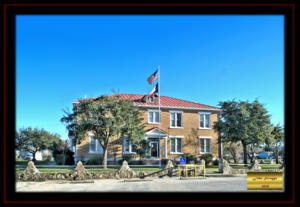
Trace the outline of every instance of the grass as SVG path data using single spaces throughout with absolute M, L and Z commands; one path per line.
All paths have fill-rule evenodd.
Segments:
M 273 165 L 269 164 L 260 164 L 261 168 L 264 169 L 280 169 L 281 165 L 279 164 L 271 164 Z
M 41 161 L 36 161 L 35 160 L 34 165 L 52 165 L 56 163 L 53 161 L 43 160 Z M 22 165 L 27 166 L 27 163 L 30 161 L 26 160 L 16 160 L 16 165 Z
M 72 169 L 62 169 L 44 168 L 39 168 L 37 167 L 40 172 L 51 173 L 67 173 L 72 172 Z M 93 168 L 95 169 L 86 169 L 90 172 L 107 172 L 116 171 L 119 170 L 115 168 L 101 169 L 97 169 Z M 134 168 L 131 170 L 136 171 L 154 171 L 152 172 L 158 171 L 163 169 L 159 168 Z M 25 167 L 17 167 L 18 171 L 25 170 Z
M 216 165 L 212 165 L 214 166 L 206 166 L 205 169 L 207 171 L 218 172 L 219 170 L 218 166 Z

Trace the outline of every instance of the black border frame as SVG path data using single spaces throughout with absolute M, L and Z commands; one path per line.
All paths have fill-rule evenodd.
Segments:
M 19 204 L 48 203 L 52 204 L 59 203 L 71 204 L 89 203 L 116 204 L 121 203 L 134 204 L 154 204 L 158 203 L 179 204 L 239 204 L 243 203 L 248 204 L 291 204 L 295 203 L 295 4 L 3 4 L 3 69 L 4 102 L 3 157 L 3 200 L 4 204 Z M 243 193 L 181 193 L 181 197 L 178 193 L 152 193 L 151 197 L 157 199 L 156 201 L 147 199 L 147 193 L 16 193 L 14 186 L 15 180 L 13 175 L 15 174 L 14 165 L 14 155 L 14 148 L 8 146 L 14 146 L 15 116 L 15 48 L 15 25 L 14 18 L 16 14 L 54 14 L 60 14 L 155 14 L 157 15 L 172 14 L 278 14 L 285 15 L 285 123 L 286 137 L 291 137 L 291 139 L 286 139 L 286 148 L 285 152 L 286 160 L 286 191 L 283 193 L 272 192 L 268 193 L 255 193 L 255 192 Z M 115 197 L 119 199 L 115 201 Z

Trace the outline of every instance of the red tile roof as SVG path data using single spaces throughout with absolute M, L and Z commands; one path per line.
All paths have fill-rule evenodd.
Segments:
M 218 110 L 221 108 L 206 105 L 188 101 L 183 100 L 169 97 L 165 96 L 160 96 L 160 106 L 163 107 L 185 108 L 202 109 L 207 109 Z M 136 94 L 117 94 L 120 95 L 121 99 L 129 99 L 133 100 L 133 104 L 135 105 L 142 106 L 158 106 L 158 103 L 148 103 L 142 102 L 142 98 L 146 95 Z M 86 99 L 88 100 L 92 100 L 97 98 L 90 98 L 92 99 Z M 110 97 L 113 96 L 115 95 L 110 95 Z M 77 102 L 79 101 L 74 101 Z

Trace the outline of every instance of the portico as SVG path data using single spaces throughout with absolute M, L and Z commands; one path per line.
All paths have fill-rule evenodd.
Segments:
M 161 159 L 163 154 L 163 156 L 165 158 L 167 158 L 167 140 L 168 134 L 164 131 L 158 128 L 152 128 L 146 132 L 146 138 L 150 141 L 150 145 L 151 147 L 150 152 L 151 158 L 156 159 L 154 158 L 159 158 Z M 162 154 L 162 152 L 160 145 L 160 140 L 163 139 L 164 139 L 164 149 Z

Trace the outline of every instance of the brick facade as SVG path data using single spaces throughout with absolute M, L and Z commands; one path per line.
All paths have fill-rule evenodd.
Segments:
M 216 120 L 217 122 L 219 110 L 213 109 L 212 110 L 206 109 L 191 109 L 175 107 L 161 107 L 161 119 L 160 124 L 152 124 L 148 123 L 148 110 L 158 110 L 158 107 L 148 106 L 138 106 L 145 123 L 146 123 L 146 132 L 152 129 L 159 128 L 164 131 L 168 135 L 163 138 L 161 137 L 159 140 L 160 149 L 159 147 L 160 154 L 160 158 L 179 158 L 184 153 L 190 153 L 195 155 L 199 158 L 201 156 L 200 149 L 200 137 L 209 138 L 210 140 L 210 152 L 215 156 L 213 157 L 218 157 L 218 135 L 213 129 L 213 125 Z M 102 156 L 102 153 L 90 153 L 90 137 L 87 136 L 81 143 L 77 145 L 77 159 L 88 159 L 97 156 Z M 123 152 L 123 138 L 117 139 L 112 139 L 109 144 L 108 157 L 110 161 L 116 158 L 122 158 Z M 171 116 L 170 111 L 182 111 L 182 128 L 172 128 L 170 122 Z M 182 137 L 182 154 L 175 154 L 171 153 L 171 137 L 174 136 Z M 200 117 L 199 112 L 209 113 L 210 119 L 210 129 L 200 129 Z M 165 147 L 165 138 L 168 141 Z M 165 153 L 165 148 L 167 148 L 167 156 Z M 137 158 L 137 155 L 131 154 L 132 156 Z

